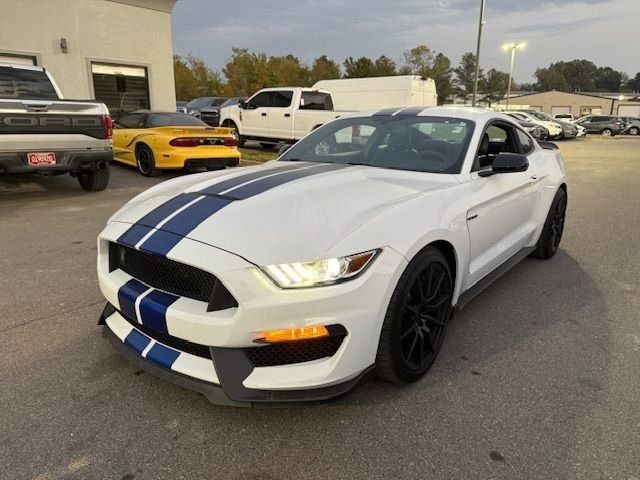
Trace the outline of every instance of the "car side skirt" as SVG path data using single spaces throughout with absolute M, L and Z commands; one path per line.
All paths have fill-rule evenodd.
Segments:
M 535 248 L 535 246 L 531 247 L 525 247 L 512 256 L 498 267 L 461 294 L 455 307 L 460 310 L 471 300 L 487 288 L 499 278 L 506 273 L 517 264 L 529 255 Z

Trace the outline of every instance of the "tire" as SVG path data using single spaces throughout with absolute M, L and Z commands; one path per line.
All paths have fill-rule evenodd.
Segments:
M 628 132 L 629 134 L 635 136 L 640 135 L 640 128 L 636 127 L 631 127 Z
M 602 136 L 613 136 L 613 133 L 611 129 L 607 128 L 606 128 L 602 130 L 601 133 Z
M 402 275 L 392 295 L 381 331 L 376 360 L 376 368 L 378 376 L 388 382 L 399 384 L 411 383 L 421 378 L 429 370 L 442 346 L 452 310 L 451 302 L 453 290 L 452 276 L 447 260 L 439 250 L 433 247 L 426 247 L 411 261 Z
M 246 141 L 246 139 L 240 135 L 237 126 L 233 121 L 229 120 L 225 120 L 222 124 L 223 127 L 230 128 L 234 130 L 235 130 L 235 134 L 237 139 L 238 145 L 238 147 L 243 147 Z
M 560 188 L 556 194 L 550 208 L 539 240 L 534 251 L 531 254 L 532 257 L 542 259 L 549 259 L 555 255 L 559 247 L 563 232 L 566 217 L 567 195 L 564 189 Z
M 156 168 L 155 159 L 152 150 L 146 145 L 142 144 L 136 148 L 136 164 L 139 172 L 144 176 L 149 177 L 153 177 L 158 175 L 162 173 Z
M 83 190 L 93 192 L 101 191 L 105 190 L 109 182 L 110 176 L 110 168 L 108 164 L 105 168 L 92 171 L 78 173 L 77 178 L 80 185 Z

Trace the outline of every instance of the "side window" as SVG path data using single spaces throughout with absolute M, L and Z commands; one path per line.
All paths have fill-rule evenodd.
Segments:
M 116 126 L 118 127 L 127 129 L 132 128 L 139 128 L 142 117 L 142 114 L 130 114 L 120 117 L 116 122 Z
M 304 91 L 301 96 L 300 109 L 303 110 L 333 110 L 333 105 L 331 97 L 329 94 L 321 92 L 316 92 Z
M 525 133 L 520 130 L 516 130 L 518 138 L 522 147 L 522 153 L 527 155 L 534 150 L 534 145 L 532 139 Z
M 272 107 L 277 108 L 285 108 L 290 106 L 292 102 L 293 95 L 293 91 L 282 90 L 284 91 L 274 91 L 274 97 Z
M 601 116 L 595 116 L 591 118 L 591 122 L 595 123 L 598 122 L 602 122 L 607 120 L 607 117 Z
M 480 143 L 476 160 L 472 171 L 490 167 L 497 156 L 501 153 L 520 153 L 518 144 L 516 131 L 513 127 L 502 124 L 492 124 L 486 130 Z
M 250 109 L 254 109 L 262 107 L 270 107 L 272 102 L 273 94 L 275 92 L 270 91 L 266 92 L 262 92 L 257 95 L 248 101 L 248 105 Z

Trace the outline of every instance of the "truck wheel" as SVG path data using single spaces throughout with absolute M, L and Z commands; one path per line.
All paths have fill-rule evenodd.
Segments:
M 78 173 L 77 178 L 82 189 L 93 192 L 102 191 L 107 187 L 110 177 L 110 168 L 107 163 L 105 168 L 95 170 L 91 171 Z
M 237 126 L 233 121 L 229 120 L 225 120 L 222 122 L 222 126 L 228 128 L 233 129 L 238 143 L 238 147 L 243 147 L 246 141 L 239 133 Z
M 158 176 L 161 172 L 156 168 L 155 159 L 152 150 L 146 145 L 139 145 L 136 150 L 136 163 L 139 171 L 143 176 L 150 177 Z

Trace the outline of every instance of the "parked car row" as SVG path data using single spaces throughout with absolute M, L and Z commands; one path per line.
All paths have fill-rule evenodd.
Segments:
M 208 125 L 213 126 L 217 126 L 220 124 L 219 119 L 219 114 L 220 108 L 231 106 L 238 103 L 243 99 L 240 97 L 227 98 L 225 97 L 198 97 L 188 102 L 180 101 L 176 101 L 176 111 L 180 113 L 186 113 L 198 118 Z

